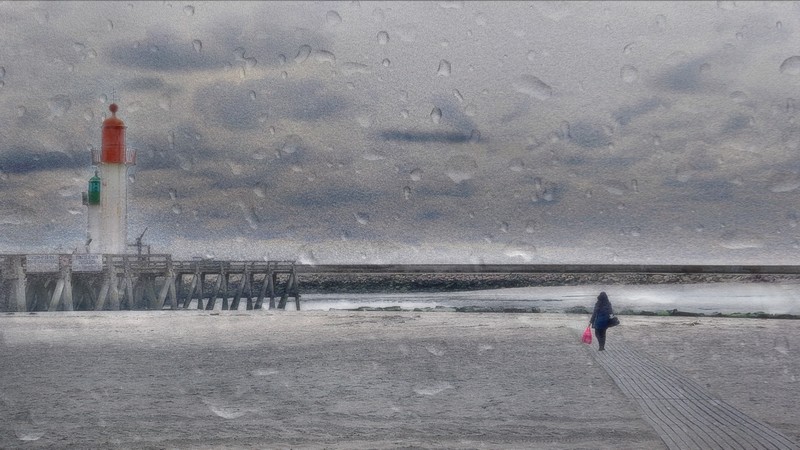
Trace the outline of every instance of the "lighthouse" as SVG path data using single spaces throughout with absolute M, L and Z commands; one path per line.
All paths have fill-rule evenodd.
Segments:
M 88 225 L 87 252 L 120 254 L 126 252 L 127 240 L 127 210 L 128 168 L 135 164 L 135 151 L 126 148 L 125 139 L 125 123 L 115 115 L 119 107 L 113 103 L 108 106 L 111 114 L 102 124 L 102 144 L 100 152 L 92 150 L 92 164 L 96 167 L 94 175 L 88 182 L 88 192 L 84 196 L 84 202 L 88 207 Z

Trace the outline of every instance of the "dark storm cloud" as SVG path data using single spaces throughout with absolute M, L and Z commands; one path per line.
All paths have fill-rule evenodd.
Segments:
M 197 52 L 193 49 L 192 42 L 175 42 L 145 41 L 135 46 L 127 42 L 115 44 L 107 52 L 107 56 L 112 64 L 133 69 L 172 72 L 187 72 L 212 69 L 221 69 L 227 61 L 222 58 L 213 55 L 208 51 Z
M 70 169 L 80 167 L 86 167 L 88 161 L 79 160 L 68 154 L 60 152 L 30 152 L 18 149 L 12 149 L 10 152 L 0 155 L 0 170 L 7 173 L 18 174 L 22 174 L 59 169 Z
M 450 183 L 433 186 L 427 185 L 419 187 L 414 190 L 415 195 L 422 197 L 428 196 L 433 197 L 445 197 L 468 198 L 473 197 L 478 191 L 478 190 L 474 183 L 468 180 L 460 183 Z
M 293 206 L 304 208 L 308 207 L 313 208 L 322 208 L 339 207 L 347 204 L 368 205 L 373 203 L 383 195 L 378 192 L 367 192 L 362 189 L 350 188 L 330 188 L 330 189 L 311 191 L 301 193 L 289 196 L 286 201 Z
M 678 64 L 667 70 L 657 79 L 658 86 L 669 90 L 683 92 L 695 92 L 700 91 L 703 85 L 703 81 L 700 76 L 700 67 L 703 63 L 697 60 L 693 60 Z
M 733 199 L 736 186 L 727 180 L 689 180 L 686 182 L 680 182 L 675 179 L 669 179 L 664 182 L 665 187 L 673 188 L 677 191 L 670 193 L 674 201 L 683 201 L 684 199 L 692 201 L 713 202 L 727 201 Z M 677 192 L 679 190 L 684 192 L 682 194 Z
M 456 144 L 469 142 L 471 137 L 470 133 L 450 132 L 443 131 L 429 132 L 423 132 L 396 130 L 385 130 L 380 132 L 380 138 L 391 141 L 399 141 L 413 143 L 445 143 Z
M 583 121 L 570 124 L 570 136 L 571 140 L 580 146 L 586 148 L 595 148 L 608 147 L 613 141 L 611 137 L 601 127 Z
M 642 116 L 654 111 L 663 106 L 666 106 L 664 102 L 658 98 L 654 97 L 649 99 L 643 100 L 632 106 L 626 106 L 621 108 L 614 112 L 614 119 L 621 125 L 627 125 L 634 119 L 640 116 Z
M 737 115 L 730 118 L 725 124 L 722 131 L 723 133 L 728 132 L 733 132 L 748 128 L 750 128 L 752 119 L 751 116 L 743 115 Z
M 294 119 L 300 121 L 316 121 L 338 117 L 347 106 L 346 101 L 340 97 L 326 92 L 324 86 L 318 82 L 293 83 L 282 87 L 267 95 L 262 92 L 270 81 L 260 80 L 241 85 L 219 83 L 198 89 L 194 98 L 195 109 L 208 120 L 229 129 L 235 130 L 263 128 L 265 119 L 271 116 Z

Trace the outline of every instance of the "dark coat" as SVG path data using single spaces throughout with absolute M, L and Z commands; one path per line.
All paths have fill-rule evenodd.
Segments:
M 608 328 L 608 324 L 613 311 L 612 306 L 605 292 L 602 292 L 598 295 L 590 321 L 591 326 L 596 329 L 604 329 Z

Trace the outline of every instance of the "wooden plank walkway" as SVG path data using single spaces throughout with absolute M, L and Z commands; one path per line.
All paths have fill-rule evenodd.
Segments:
M 721 449 L 768 449 L 773 450 L 800 449 L 798 445 L 777 430 L 748 416 L 725 402 L 711 396 L 699 385 L 676 370 L 659 363 L 640 352 L 635 351 L 623 342 L 616 341 L 603 352 L 592 350 L 595 361 L 604 368 L 624 394 L 637 402 L 646 419 L 650 423 L 669 449 Z

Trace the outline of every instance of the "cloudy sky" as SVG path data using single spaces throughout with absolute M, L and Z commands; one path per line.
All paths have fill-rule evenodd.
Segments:
M 0 252 L 70 252 L 84 247 L 87 215 L 80 196 L 92 174 L 90 149 L 100 147 L 100 125 L 115 100 L 128 127 L 128 145 L 138 151 L 138 165 L 131 172 L 129 240 L 148 228 L 144 238 L 154 252 L 232 259 L 291 259 L 321 263 L 798 263 L 800 240 L 800 5 L 795 2 L 116 2 L 1 2 L 0 20 Z

